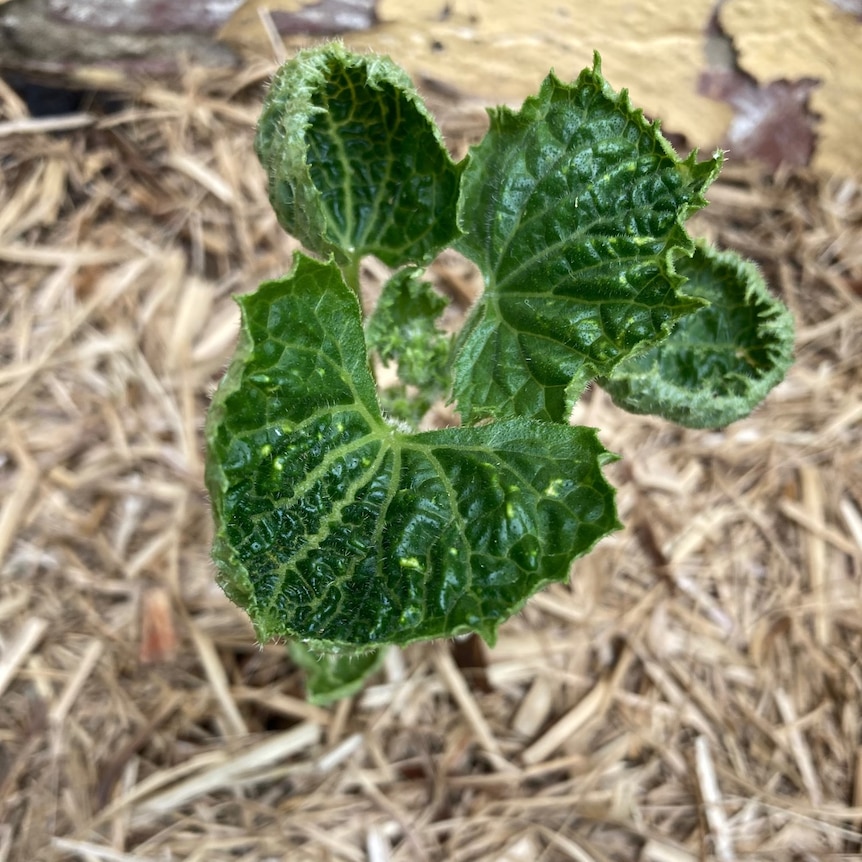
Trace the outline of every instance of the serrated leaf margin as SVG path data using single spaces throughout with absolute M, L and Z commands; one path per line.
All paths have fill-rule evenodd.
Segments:
M 672 334 L 664 341 L 643 354 L 629 358 L 618 365 L 611 376 L 597 381 L 617 405 L 634 414 L 655 414 L 683 426 L 696 429 L 722 427 L 748 416 L 784 378 L 793 361 L 794 328 L 792 315 L 783 303 L 771 294 L 758 267 L 732 250 L 720 251 L 704 241 L 698 241 L 696 252 L 716 273 L 720 271 L 735 290 L 736 296 L 756 318 L 755 327 L 759 345 L 737 343 L 737 349 L 763 348 L 768 356 L 768 364 L 756 375 L 744 377 L 745 394 L 720 392 L 705 385 L 695 388 L 667 379 L 659 370 L 662 352 L 686 343 L 687 328 L 697 322 L 698 312 L 680 321 Z M 707 306 L 702 312 L 711 312 L 714 306 Z

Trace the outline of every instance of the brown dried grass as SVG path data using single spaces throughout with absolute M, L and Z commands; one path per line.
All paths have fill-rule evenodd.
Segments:
M 250 146 L 263 72 L 252 68 L 240 77 L 191 70 L 176 90 L 140 85 L 129 107 L 112 117 L 78 116 L 53 133 L 30 120 L 11 92 L 0 87 L 0 646 L 0 860 L 12 860 L 507 860 L 619 860 L 850 859 L 862 853 L 862 202 L 859 185 L 790 173 L 771 178 L 744 166 L 727 170 L 698 229 L 757 258 L 798 320 L 798 363 L 763 408 L 723 432 L 693 432 L 620 412 L 598 391 L 583 399 L 577 420 L 601 427 L 606 444 L 623 456 L 612 470 L 626 527 L 577 565 L 570 585 L 548 589 L 502 629 L 499 644 L 475 667 L 447 645 L 420 645 L 395 653 L 363 694 L 324 710 L 304 703 L 300 678 L 280 646 L 256 647 L 249 623 L 215 588 L 208 556 L 210 522 L 202 480 L 202 423 L 209 395 L 233 347 L 238 315 L 229 296 L 285 269 L 293 244 L 276 226 Z M 459 148 L 483 126 L 473 106 L 438 106 Z M 466 276 L 450 258 L 437 266 L 440 279 L 458 287 Z

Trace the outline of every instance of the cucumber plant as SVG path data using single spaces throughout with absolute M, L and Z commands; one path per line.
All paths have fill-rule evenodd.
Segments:
M 389 646 L 474 632 L 493 645 L 499 626 L 543 586 L 568 579 L 572 562 L 619 526 L 612 489 L 601 469 L 613 459 L 592 429 L 570 425 L 572 406 L 590 383 L 604 387 L 617 404 L 635 413 L 653 413 L 689 427 L 719 427 L 747 415 L 782 378 L 792 359 L 793 329 L 788 310 L 768 291 L 755 265 L 688 236 L 684 223 L 706 203 L 704 193 L 719 171 L 723 156 L 679 158 L 658 128 L 604 81 L 599 58 L 571 84 L 551 74 L 520 110 L 493 109 L 487 134 L 460 163 L 450 158 L 438 127 L 404 72 L 386 57 L 354 54 L 334 43 L 300 52 L 278 71 L 268 92 L 254 143 L 278 220 L 310 253 L 296 253 L 290 273 L 238 298 L 242 321 L 238 348 L 213 399 L 206 426 L 207 480 L 216 527 L 213 553 L 221 587 L 250 615 L 260 641 L 284 638 L 308 676 L 309 696 L 322 703 L 356 690 Z M 477 264 L 485 289 L 458 335 L 450 339 L 435 325 L 446 303 L 423 278 L 423 268 L 448 246 Z M 394 271 L 366 320 L 359 302 L 361 260 L 373 254 Z M 440 396 L 456 404 L 461 425 L 419 433 L 417 418 Z M 395 364 L 410 397 L 382 398 L 370 367 L 372 355 Z

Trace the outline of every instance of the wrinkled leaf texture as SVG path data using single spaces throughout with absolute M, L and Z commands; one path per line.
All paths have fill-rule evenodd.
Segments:
M 255 139 L 256 152 L 267 173 L 270 200 L 282 226 L 301 241 L 306 248 L 325 257 L 332 253 L 342 264 L 372 253 L 391 266 L 424 262 L 454 240 L 460 169 L 449 157 L 436 124 L 405 73 L 387 57 L 352 54 L 337 42 L 301 52 L 279 69 L 268 92 Z
M 669 338 L 647 352 L 627 359 L 616 367 L 610 379 L 599 380 L 617 404 L 631 412 L 655 414 L 690 428 L 721 427 L 748 415 L 783 378 L 793 359 L 794 331 L 792 318 L 786 307 L 769 292 L 757 267 L 731 251 L 720 252 L 701 242 L 692 258 L 679 261 L 679 272 L 686 277 L 685 293 L 709 301 L 709 305 L 680 321 Z
M 436 125 L 406 75 L 386 57 L 354 55 L 334 43 L 300 53 L 280 69 L 267 96 L 255 143 L 279 222 L 325 263 L 297 254 L 291 273 L 240 299 L 242 325 L 239 348 L 214 398 L 207 422 L 207 482 L 216 522 L 214 555 L 224 591 L 250 614 L 261 641 L 285 636 L 308 675 L 310 697 L 322 703 L 353 692 L 381 660 L 384 646 L 474 631 L 493 643 L 499 625 L 545 584 L 566 580 L 571 562 L 617 526 L 613 492 L 600 471 L 611 458 L 591 430 L 567 425 L 570 407 L 590 380 L 598 378 L 619 405 L 697 427 L 720 425 L 745 415 L 783 375 L 792 355 L 792 323 L 786 308 L 770 296 L 753 265 L 694 243 L 683 228 L 721 167 L 721 156 L 679 159 L 658 129 L 603 80 L 599 59 L 570 86 L 551 74 L 520 110 L 492 109 L 489 133 L 461 164 L 452 163 Z M 399 362 L 408 381 L 435 392 L 447 367 L 449 345 L 433 327 L 441 301 L 421 283 L 417 267 L 451 243 L 479 265 L 486 286 L 455 345 L 452 392 L 466 427 L 412 434 L 383 419 L 368 364 L 368 349 Z M 369 253 L 398 268 L 364 334 L 358 302 L 338 268 L 350 273 L 354 290 L 359 259 Z
M 609 374 L 626 356 L 669 335 L 676 321 L 700 307 L 701 301 L 683 294 L 675 262 L 694 248 L 683 226 L 686 219 L 706 202 L 702 194 L 720 169 L 721 155 L 699 163 L 695 153 L 682 162 L 657 127 L 630 106 L 626 90 L 617 95 L 602 78 L 598 55 L 593 69 L 586 69 L 571 86 L 549 74 L 537 96 L 528 98 L 518 113 L 504 107 L 492 110 L 490 131 L 471 151 L 463 177 L 458 219 L 463 235 L 457 247 L 481 268 L 486 289 L 461 334 L 455 366 L 454 395 L 464 421 L 514 415 L 565 422 L 573 401 L 593 377 Z
M 217 525 L 214 554 L 222 587 L 233 600 L 248 611 L 262 643 L 274 637 L 297 638 L 319 649 L 374 647 L 475 631 L 493 643 L 498 625 L 544 585 L 567 578 L 571 562 L 617 526 L 613 492 L 600 468 L 611 459 L 591 429 L 541 423 L 522 418 L 479 426 L 410 434 L 383 420 L 368 363 L 358 302 L 334 263 L 321 263 L 299 254 L 291 274 L 239 299 L 243 319 L 240 348 L 215 396 L 208 420 L 207 482 Z
M 422 280 L 423 270 L 416 267 L 405 267 L 394 273 L 384 285 L 372 315 L 366 326 L 366 338 L 369 349 L 375 351 L 384 362 L 397 361 L 399 378 L 405 383 L 440 394 L 447 388 L 448 364 L 452 338 L 437 328 L 436 320 L 446 307 L 446 299 L 431 289 L 431 285 Z

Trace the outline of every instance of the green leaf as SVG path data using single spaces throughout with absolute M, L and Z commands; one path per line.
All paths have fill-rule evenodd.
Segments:
M 465 422 L 485 416 L 521 415 L 564 422 L 573 401 L 592 377 L 609 374 L 618 363 L 645 342 L 654 344 L 670 333 L 676 321 L 702 304 L 681 294 L 674 261 L 693 247 L 682 225 L 692 212 L 706 204 L 703 193 L 720 168 L 721 156 L 698 164 L 695 152 L 681 162 L 658 129 L 630 106 L 626 90 L 617 95 L 603 79 L 597 56 L 593 70 L 584 70 L 573 85 L 563 84 L 551 73 L 537 96 L 527 99 L 519 113 L 503 108 L 492 110 L 490 132 L 471 152 L 462 182 L 458 222 L 464 234 L 457 246 L 481 268 L 486 290 L 461 335 L 455 366 L 454 395 Z
M 449 386 L 449 360 L 452 342 L 452 337 L 437 328 L 436 322 L 448 301 L 432 289 L 430 284 L 422 280 L 423 270 L 415 267 L 405 267 L 392 275 L 383 288 L 375 309 L 366 326 L 366 338 L 369 349 L 376 352 L 383 362 L 397 362 L 399 379 L 405 384 L 416 388 L 415 393 L 406 393 L 403 386 L 383 392 L 388 407 L 394 410 L 394 415 L 415 423 L 424 415 L 433 403 L 444 395 Z
M 436 320 L 447 305 L 446 299 L 432 290 L 431 285 L 422 280 L 423 271 L 415 267 L 407 267 L 393 274 L 384 286 L 376 307 L 366 327 L 366 337 L 369 349 L 376 351 L 384 362 L 394 361 L 398 363 L 399 376 L 405 383 L 419 387 L 433 386 L 441 389 L 445 384 L 450 345 L 450 338 L 436 327 Z
M 793 359 L 794 328 L 792 318 L 786 307 L 769 292 L 757 267 L 733 252 L 719 252 L 702 242 L 691 259 L 679 262 L 679 273 L 689 279 L 684 288 L 687 294 L 708 300 L 710 304 L 680 322 L 671 336 L 660 345 L 617 366 L 610 378 L 599 381 L 618 405 L 634 413 L 654 413 L 682 425 L 695 428 L 721 427 L 748 415 L 783 378 Z
M 374 254 L 390 266 L 429 259 L 458 235 L 454 217 L 461 169 L 449 157 L 436 124 L 405 73 L 387 57 L 351 54 L 341 44 L 335 43 L 301 52 L 279 69 L 268 92 L 255 141 L 257 154 L 268 175 L 270 199 L 282 226 L 311 250 L 324 256 L 334 254 L 341 262 L 358 260 L 364 254 Z
M 207 482 L 216 522 L 214 552 L 220 583 L 232 600 L 248 610 L 261 642 L 278 636 L 305 641 L 315 649 L 374 647 L 475 631 L 493 643 L 498 625 L 546 583 L 566 580 L 571 562 L 617 526 L 613 492 L 600 470 L 611 458 L 590 429 L 517 419 L 476 427 L 407 434 L 387 424 L 381 416 L 367 359 L 358 302 L 333 263 L 323 264 L 298 254 L 291 274 L 239 299 L 243 321 L 239 350 L 215 396 L 207 424 Z
M 311 649 L 301 642 L 292 641 L 289 646 L 291 658 L 306 674 L 306 688 L 309 702 L 317 705 L 324 706 L 344 697 L 357 693 L 361 688 L 366 678 L 380 668 L 386 652 L 381 649 L 323 652 Z

